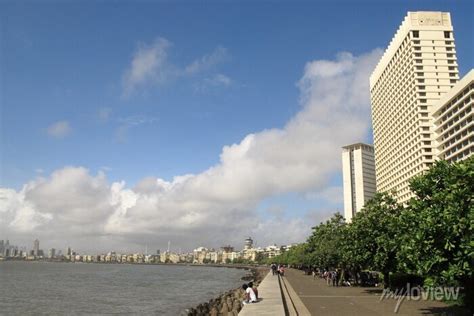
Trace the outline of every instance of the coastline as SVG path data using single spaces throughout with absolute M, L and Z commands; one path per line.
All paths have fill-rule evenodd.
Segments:
M 240 287 L 224 292 L 217 297 L 213 298 L 194 307 L 187 308 L 182 311 L 180 315 L 183 316 L 200 316 L 209 315 L 213 316 L 224 315 L 230 315 L 237 316 L 243 305 L 243 292 Z M 249 273 L 240 279 L 246 283 L 251 281 L 257 286 L 260 284 L 268 271 L 268 267 L 264 266 L 232 265 L 216 265 L 216 267 L 223 267 L 249 270 Z M 205 265 L 208 266 L 214 267 L 214 265 Z
M 179 315 L 186 316 L 217 315 L 238 315 L 243 306 L 243 292 L 240 286 L 218 294 L 217 296 L 196 305 L 184 308 Z M 87 265 L 87 264 L 116 265 L 155 265 L 178 266 L 200 267 L 217 268 L 231 268 L 235 269 L 246 270 L 246 274 L 239 279 L 244 283 L 253 282 L 255 286 L 258 286 L 268 272 L 269 267 L 256 265 L 235 264 L 213 264 L 179 263 L 124 263 L 102 262 L 77 262 L 61 261 L 39 260 L 28 261 L 26 260 L 7 260 L 3 262 L 11 262 L 42 263 L 71 263 Z

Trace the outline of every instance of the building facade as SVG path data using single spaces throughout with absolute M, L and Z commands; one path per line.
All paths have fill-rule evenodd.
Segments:
M 35 241 L 34 239 L 33 251 L 33 255 L 35 256 L 39 256 L 39 241 L 37 238 Z
M 376 192 L 375 161 L 374 160 L 374 149 L 372 145 L 361 143 L 357 143 L 343 147 L 342 158 L 343 181 L 344 199 L 344 216 L 346 221 L 350 222 L 355 214 L 360 211 L 364 204 L 374 196 Z
M 435 128 L 435 139 L 436 153 L 439 158 L 450 162 L 454 162 L 468 158 L 474 154 L 474 70 L 471 70 L 468 74 L 461 79 L 439 102 L 433 109 L 433 113 Z
M 375 153 L 375 160 L 377 187 L 379 191 L 394 192 L 399 202 L 406 202 L 412 195 L 409 186 L 410 178 L 430 168 L 435 159 L 434 130 L 433 118 L 430 114 L 433 108 L 438 102 L 459 80 L 457 60 L 450 14 L 446 12 L 409 12 L 405 18 L 372 74 L 370 78 L 370 90 Z

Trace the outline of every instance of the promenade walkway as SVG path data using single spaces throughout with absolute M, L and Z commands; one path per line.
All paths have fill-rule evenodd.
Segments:
M 244 305 L 243 309 L 240 311 L 239 316 L 253 316 L 258 315 L 267 316 L 284 316 L 285 314 L 284 303 L 283 305 L 282 295 L 279 283 L 278 276 L 274 276 L 270 271 L 263 280 L 258 287 L 259 298 L 259 302 L 250 304 Z
M 403 301 L 400 305 L 398 313 L 393 313 L 398 300 L 392 299 L 387 299 L 380 301 L 380 296 L 383 291 L 379 288 L 343 287 L 336 287 L 328 286 L 324 280 L 317 278 L 314 281 L 312 276 L 305 275 L 301 270 L 287 269 L 285 276 L 286 280 L 291 286 L 312 315 L 325 316 L 329 316 L 348 315 L 352 316 L 393 315 L 438 315 L 451 316 L 466 315 L 464 310 L 454 307 L 449 307 L 445 303 L 436 301 Z

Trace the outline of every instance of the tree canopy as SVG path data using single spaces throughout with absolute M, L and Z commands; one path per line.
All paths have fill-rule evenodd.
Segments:
M 390 193 L 377 193 L 354 217 L 351 223 L 347 223 L 341 214 L 337 213 L 325 222 L 313 227 L 312 232 L 305 243 L 291 249 L 273 260 L 287 264 L 312 266 L 324 269 L 340 268 L 353 271 L 374 270 L 384 273 L 384 282 L 387 287 L 390 273 L 416 274 L 425 280 L 425 285 L 463 286 L 466 290 L 467 300 L 474 301 L 469 289 L 473 289 L 474 252 L 474 156 L 463 161 L 451 164 L 445 161 L 439 161 L 427 172 L 411 179 L 410 186 L 414 196 L 406 205 L 400 205 Z

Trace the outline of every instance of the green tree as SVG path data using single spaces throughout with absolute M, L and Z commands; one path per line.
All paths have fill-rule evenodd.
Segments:
M 390 272 L 395 272 L 398 265 L 397 256 L 399 249 L 399 245 L 400 235 L 403 234 L 399 226 L 400 218 L 403 208 L 393 197 L 386 193 L 377 193 L 374 198 L 367 202 L 363 209 L 358 213 L 354 217 L 347 233 L 348 242 L 352 244 L 352 248 L 346 257 L 346 261 L 356 267 L 365 268 L 379 271 L 384 275 L 384 287 L 389 287 L 389 278 Z M 346 249 L 348 248 L 346 243 Z
M 346 225 L 345 220 L 340 213 L 336 213 L 325 223 L 320 223 L 320 225 L 313 227 L 313 234 L 308 238 L 306 251 L 309 255 L 308 262 L 313 265 L 323 268 L 335 268 L 341 266 L 342 260 L 342 255 L 341 248 L 344 237 L 344 230 Z
M 425 174 L 414 178 L 411 182 L 411 189 L 416 196 L 409 202 L 409 207 L 402 217 L 402 228 L 404 232 L 400 261 L 402 268 L 425 277 L 427 285 L 460 285 L 469 290 L 467 300 L 473 303 L 474 299 L 472 295 L 474 265 L 474 156 L 462 162 L 450 164 L 445 161 L 439 161 Z

